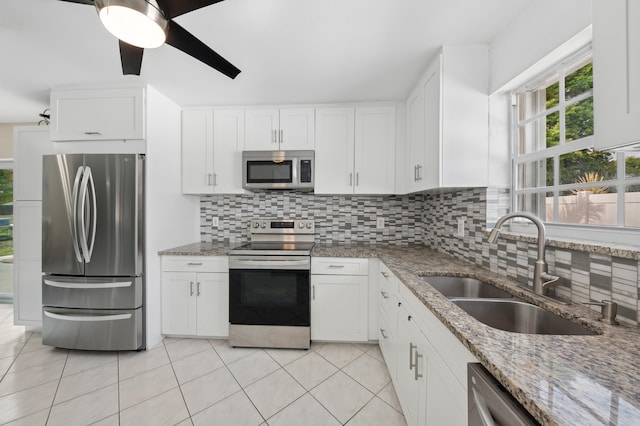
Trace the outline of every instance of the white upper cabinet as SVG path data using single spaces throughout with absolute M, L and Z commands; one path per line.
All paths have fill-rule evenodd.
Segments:
M 287 109 L 249 109 L 245 110 L 246 128 L 245 150 L 313 150 L 315 145 L 315 124 L 313 108 L 291 108 Z
M 408 144 L 405 175 L 407 191 L 414 192 L 447 187 L 475 187 L 488 185 L 488 86 L 489 66 L 487 45 L 462 45 L 458 46 L 445 46 L 427 69 L 407 99 L 407 128 Z
M 145 139 L 144 88 L 122 88 L 116 89 L 58 90 L 52 90 L 50 99 L 51 115 L 50 136 L 53 141 L 123 140 Z
M 241 155 L 244 144 L 244 111 L 240 109 L 204 109 L 202 110 L 185 110 L 182 114 L 182 192 L 186 194 L 243 193 L 241 178 Z
M 610 148 L 640 141 L 640 3 L 635 0 L 592 0 L 593 29 L 594 131 L 595 147 L 600 149 Z
M 395 189 L 395 124 L 396 110 L 394 106 L 373 106 L 350 108 L 343 107 L 329 108 L 320 108 L 316 109 L 315 193 L 322 194 L 393 194 Z

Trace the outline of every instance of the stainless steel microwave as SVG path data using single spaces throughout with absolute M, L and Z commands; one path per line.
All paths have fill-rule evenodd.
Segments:
M 243 151 L 242 160 L 243 188 L 250 190 L 262 190 L 266 189 L 279 190 L 286 190 L 293 189 L 311 191 L 314 187 L 314 150 L 300 150 L 298 151 Z

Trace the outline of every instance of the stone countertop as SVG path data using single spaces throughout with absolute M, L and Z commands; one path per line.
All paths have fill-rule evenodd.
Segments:
M 330 257 L 377 257 L 391 269 L 405 286 L 409 288 L 510 392 L 541 424 L 556 425 L 640 425 L 640 330 L 636 327 L 610 326 L 597 321 L 597 313 L 580 305 L 563 305 L 526 291 L 510 280 L 489 272 L 484 268 L 456 259 L 448 255 L 420 246 L 357 245 L 315 245 L 312 255 Z M 594 336 L 535 335 L 506 332 L 482 324 L 452 303 L 417 275 L 439 275 L 469 276 L 489 282 L 521 298 L 602 333 Z
M 422 246 L 351 244 L 324 245 L 316 243 L 311 256 L 330 257 L 379 258 L 391 269 L 405 286 L 411 290 L 537 420 L 546 425 L 640 425 L 640 329 L 636 327 L 610 326 L 596 321 L 598 315 L 593 311 L 580 305 L 563 305 L 524 290 L 513 281 L 492 273 L 486 269 Z M 489 282 L 523 299 L 601 333 L 594 336 L 535 335 L 506 332 L 482 324 L 455 305 L 417 275 L 440 275 L 468 276 Z M 232 248 L 242 243 L 217 242 L 191 244 L 160 252 L 160 255 L 224 256 Z

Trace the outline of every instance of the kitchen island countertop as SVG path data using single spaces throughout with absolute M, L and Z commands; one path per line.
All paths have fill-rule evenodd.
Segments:
M 379 258 L 442 322 L 541 424 L 558 425 L 640 425 L 640 327 L 610 326 L 597 321 L 597 313 L 581 305 L 563 305 L 534 294 L 522 288 L 514 281 L 490 272 L 487 269 L 420 245 L 316 244 L 311 256 L 333 257 Z M 592 336 L 533 335 L 507 332 L 484 325 L 456 306 L 422 279 L 420 275 L 449 275 L 468 276 L 489 282 L 521 298 L 579 323 L 602 334 Z M 226 255 L 235 243 L 196 243 L 161 252 L 160 255 Z

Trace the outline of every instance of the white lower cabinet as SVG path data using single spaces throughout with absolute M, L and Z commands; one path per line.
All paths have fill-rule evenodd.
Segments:
M 368 259 L 316 258 L 312 258 L 311 271 L 311 284 L 312 288 L 311 301 L 311 340 L 339 341 L 368 341 Z
M 229 289 L 228 261 L 226 257 L 208 257 L 197 259 L 186 257 L 163 257 L 162 290 L 162 332 L 166 335 L 214 337 L 228 337 L 228 311 Z M 201 272 L 208 269 L 215 272 Z
M 380 346 L 392 379 L 408 425 L 432 426 L 447 425 L 467 425 L 467 392 L 466 377 L 467 362 L 479 362 L 415 295 L 395 277 L 385 265 L 380 263 Z

